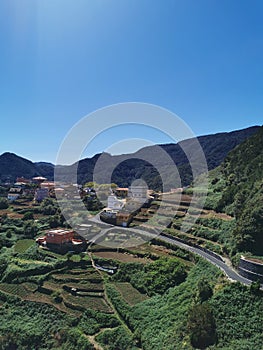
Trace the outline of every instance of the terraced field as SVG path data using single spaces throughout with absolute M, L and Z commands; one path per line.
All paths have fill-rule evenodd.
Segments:
M 111 259 L 122 262 L 134 262 L 143 263 L 145 264 L 151 262 L 151 261 L 149 258 L 139 257 L 133 254 L 125 252 L 125 253 L 120 252 L 108 251 L 97 251 L 99 252 L 94 252 L 94 256 L 100 257 L 103 258 Z
M 215 211 L 206 209 L 199 210 L 197 205 L 190 195 L 182 195 L 180 201 L 180 196 L 177 194 L 166 194 L 162 200 L 162 207 L 158 208 L 158 203 L 161 204 L 160 200 L 156 200 L 152 206 L 148 210 L 148 214 L 143 213 L 143 219 L 144 223 L 140 220 L 142 213 L 135 216 L 130 226 L 137 226 L 145 227 L 150 225 L 154 227 L 167 226 L 169 219 L 170 218 L 173 220 L 165 231 L 171 235 L 185 240 L 189 244 L 195 244 L 213 251 L 218 254 L 225 255 L 231 242 L 230 233 L 235 223 L 233 218 L 228 215 L 220 213 L 216 213 Z M 190 228 L 187 232 L 181 230 L 181 226 L 184 219 L 184 223 L 189 222 Z
M 31 239 L 21 239 L 23 240 L 18 240 L 14 247 L 15 252 L 19 253 L 23 253 L 34 244 L 35 244 L 35 241 Z
M 129 305 L 133 306 L 149 298 L 146 296 L 148 295 L 142 294 L 129 283 L 127 282 L 117 282 L 113 284 L 116 289 L 120 292 L 123 298 Z
M 111 308 L 107 303 L 104 291 L 103 279 L 99 273 L 91 267 L 87 267 L 87 269 L 73 269 L 65 270 L 65 273 L 54 273 L 49 275 L 42 285 L 31 282 L 25 282 L 21 284 L 7 283 L 0 283 L 0 291 L 6 294 L 16 296 L 23 300 L 28 300 L 50 304 L 62 311 L 72 314 L 79 314 L 87 309 L 91 309 L 107 313 L 111 313 L 113 312 Z
M 94 296 L 74 296 L 69 293 L 65 292 L 62 292 L 63 300 L 64 305 L 74 310 L 85 311 L 87 308 L 107 313 L 111 313 L 113 312 L 110 307 L 107 303 L 104 297 L 104 295 L 98 296 L 100 295 Z
M 0 283 L 0 291 L 4 292 L 4 293 L 17 296 L 21 298 L 21 299 L 25 299 L 27 297 L 28 293 L 28 292 L 24 286 L 20 284 L 14 284 L 4 283 Z

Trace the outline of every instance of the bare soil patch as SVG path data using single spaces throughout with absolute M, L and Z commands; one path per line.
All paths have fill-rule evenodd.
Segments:
M 128 253 L 109 252 L 105 252 L 101 251 L 103 252 L 93 252 L 94 256 L 98 256 L 98 257 L 116 260 L 123 262 L 137 262 L 145 264 L 151 262 L 151 260 L 147 258 L 145 258 L 137 257 L 136 255 Z

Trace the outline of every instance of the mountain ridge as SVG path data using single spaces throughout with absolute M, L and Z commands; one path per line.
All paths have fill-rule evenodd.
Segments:
M 102 178 L 107 167 L 112 166 L 112 163 L 116 165 L 111 180 L 121 186 L 127 186 L 136 178 L 141 177 L 145 179 L 149 187 L 156 189 L 161 189 L 160 176 L 154 167 L 140 158 L 153 159 L 156 150 L 159 146 L 168 154 L 175 163 L 179 170 L 183 185 L 189 184 L 192 180 L 191 168 L 182 147 L 191 150 L 192 138 L 175 143 L 147 146 L 133 153 L 119 155 L 103 154 L 107 162 L 100 170 Z M 202 147 L 207 160 L 208 170 L 212 169 L 219 165 L 230 151 L 257 131 L 261 126 L 252 126 L 244 129 L 199 136 L 197 138 Z M 42 176 L 46 177 L 50 180 L 54 180 L 54 173 L 55 165 L 48 162 L 34 162 L 10 152 L 4 152 L 0 157 L 0 180 L 3 181 L 9 180 L 14 182 L 16 177 L 21 176 L 31 178 L 35 176 Z M 78 182 L 82 183 L 93 180 L 93 171 L 97 161 L 102 154 L 99 153 L 90 158 L 85 158 L 74 164 L 66 166 L 64 165 L 59 166 L 65 174 L 64 180 L 67 180 L 67 174 L 70 174 L 74 167 L 78 166 Z M 160 158 L 157 162 L 161 167 L 165 165 Z M 174 180 L 169 185 L 173 186 Z M 128 156 L 129 160 L 125 160 Z

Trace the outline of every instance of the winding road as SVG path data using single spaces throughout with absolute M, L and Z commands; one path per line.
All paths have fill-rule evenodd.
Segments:
M 101 232 L 92 238 L 91 243 L 95 243 L 108 233 L 110 230 L 115 229 L 122 230 L 127 232 L 128 230 L 134 233 L 145 237 L 147 241 L 154 239 L 159 239 L 157 240 L 162 241 L 186 250 L 198 255 L 205 259 L 209 262 L 221 269 L 230 280 L 233 281 L 239 282 L 246 285 L 250 285 L 252 282 L 244 277 L 238 274 L 238 272 L 231 266 L 227 260 L 222 257 L 218 256 L 216 257 L 208 253 L 197 247 L 190 246 L 186 243 L 181 242 L 171 236 L 169 237 L 163 234 L 162 233 L 158 235 L 141 229 L 117 227 L 100 221 L 98 214 L 97 216 L 90 220 L 98 224 L 102 224 L 104 228 L 102 228 Z M 263 288 L 262 284 L 260 288 Z

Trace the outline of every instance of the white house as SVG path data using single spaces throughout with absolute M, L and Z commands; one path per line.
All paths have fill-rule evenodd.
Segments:
M 148 193 L 148 187 L 144 185 L 131 185 L 129 189 L 129 197 L 142 204 L 146 202 L 148 199 L 149 198 Z
M 8 193 L 8 197 L 7 197 L 9 201 L 14 201 L 19 198 L 22 194 L 23 193 L 23 189 L 20 187 L 14 187 L 10 188 L 10 189 Z
M 107 207 L 110 209 L 115 209 L 119 210 L 123 208 L 124 204 L 124 201 L 122 200 L 117 199 L 117 197 L 113 194 L 112 194 L 108 196 L 108 203 Z
M 14 201 L 19 198 L 20 194 L 18 193 L 8 193 L 8 197 L 7 197 L 9 201 Z

